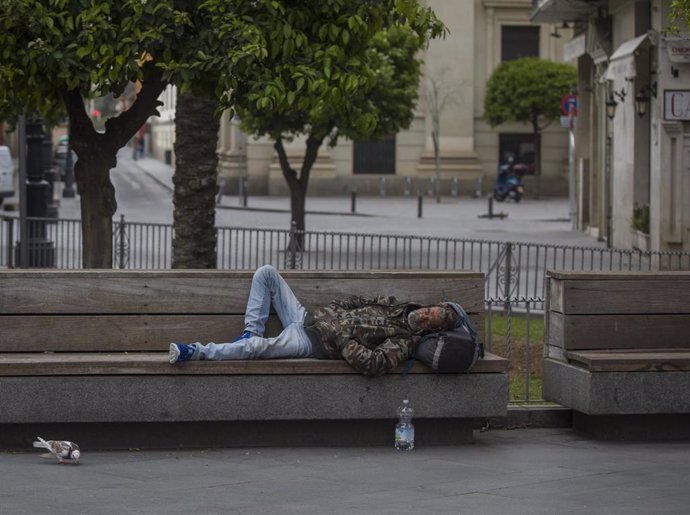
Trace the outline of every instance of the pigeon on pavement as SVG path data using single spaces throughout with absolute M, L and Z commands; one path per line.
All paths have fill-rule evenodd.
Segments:
M 43 457 L 49 457 L 53 456 L 57 459 L 59 463 L 76 464 L 78 463 L 80 456 L 80 449 L 78 445 L 72 442 L 67 441 L 49 440 L 47 441 L 38 436 L 38 441 L 33 441 L 33 447 L 38 448 L 45 448 L 50 452 L 40 456 Z

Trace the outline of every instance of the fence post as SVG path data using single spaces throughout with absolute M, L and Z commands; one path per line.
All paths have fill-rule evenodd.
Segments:
M 530 402 L 530 388 L 531 366 L 531 349 L 530 326 L 530 300 L 527 298 L 526 307 L 526 317 L 525 321 L 526 325 L 526 335 L 525 358 L 525 402 Z
M 125 246 L 126 240 L 125 229 L 126 231 L 125 215 L 121 214 L 120 220 L 118 224 L 119 238 L 118 261 L 118 268 L 123 269 L 126 267 L 125 261 Z
M 506 244 L 504 272 L 504 299 L 506 303 L 510 302 L 511 287 L 512 275 L 512 242 L 507 242 Z
M 290 233 L 289 254 L 290 252 L 289 265 L 289 269 L 296 269 L 296 249 L 297 245 L 296 236 L 296 222 L 293 220 L 291 223 Z

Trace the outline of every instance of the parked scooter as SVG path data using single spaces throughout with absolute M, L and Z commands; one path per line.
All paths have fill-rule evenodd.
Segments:
M 507 163 L 499 166 L 499 171 L 493 193 L 494 200 L 503 201 L 507 198 L 515 200 L 515 202 L 520 202 L 521 198 L 524 193 L 524 186 L 522 182 L 522 176 L 525 171 L 525 165 L 515 164 L 513 156 L 510 156 Z

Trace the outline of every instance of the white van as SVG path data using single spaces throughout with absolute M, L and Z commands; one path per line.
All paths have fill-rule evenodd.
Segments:
M 14 196 L 14 167 L 10 152 L 9 147 L 5 146 L 0 146 L 0 205 L 2 205 L 4 198 L 10 197 Z

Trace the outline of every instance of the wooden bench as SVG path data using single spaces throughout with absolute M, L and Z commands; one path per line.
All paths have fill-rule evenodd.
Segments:
M 548 275 L 543 398 L 572 408 L 574 428 L 602 438 L 633 439 L 690 438 L 690 272 L 612 273 L 590 273 L 549 271 Z
M 36 437 L 71 439 L 84 446 L 120 448 L 125 447 L 228 446 L 284 444 L 391 444 L 397 406 L 403 398 L 409 398 L 417 413 L 418 443 L 464 442 L 472 439 L 473 419 L 506 415 L 507 403 L 507 360 L 489 354 L 468 374 L 435 374 L 417 362 L 409 375 L 397 373 L 371 379 L 358 374 L 344 362 L 309 359 L 211 362 L 191 362 L 174 366 L 167 363 L 169 342 L 224 342 L 241 333 L 245 305 L 253 272 L 240 271 L 26 271 L 4 270 L 0 272 L 0 407 L 1 445 L 24 447 Z M 483 274 L 456 272 L 340 272 L 289 271 L 283 275 L 307 309 L 353 294 L 368 296 L 387 294 L 424 303 L 438 302 L 445 297 L 461 302 L 478 328 L 483 329 Z M 266 328 L 269 335 L 280 331 L 280 323 L 273 314 Z

